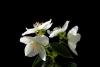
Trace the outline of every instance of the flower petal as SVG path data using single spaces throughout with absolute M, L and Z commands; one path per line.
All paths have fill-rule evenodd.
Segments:
M 26 31 L 21 35 L 23 36 L 28 34 L 35 33 L 37 30 L 37 28 L 33 28 L 31 29 L 27 29 L 27 31 Z
M 47 29 L 47 33 L 50 35 L 52 31 L 48 30 Z
M 49 29 L 52 25 L 54 23 L 51 23 L 45 26 L 44 27 L 45 30 Z
M 77 53 L 75 49 L 76 49 L 77 43 L 79 41 L 80 41 L 81 36 L 78 32 L 77 34 L 78 28 L 78 26 L 74 26 L 68 33 L 67 35 L 68 41 L 68 45 L 69 47 L 76 56 L 77 54 Z
M 51 38 L 52 38 L 58 35 L 59 32 L 62 32 L 62 29 L 57 29 L 59 30 L 55 30 L 48 36 Z
M 68 33 L 69 34 L 70 33 L 74 35 L 76 35 L 78 30 L 78 26 L 74 26 Z
M 81 35 L 79 33 L 76 35 L 68 34 L 68 36 L 67 36 L 69 41 L 75 43 L 76 44 L 79 40 L 80 42 Z
M 68 27 L 69 21 L 66 21 L 62 28 L 63 32 L 64 30 L 65 32 Z
M 67 38 L 68 36 L 68 45 L 69 47 L 76 56 L 77 54 L 77 53 L 75 49 L 76 49 L 77 43 L 79 40 L 80 42 L 81 35 L 79 34 L 75 35 L 71 34 L 68 34 Z
M 61 27 L 55 27 L 51 33 L 49 37 L 52 38 L 55 36 L 57 36 L 60 32 L 64 32 L 67 28 L 69 23 L 69 21 L 66 21 L 66 22 L 61 29 Z
M 43 61 L 46 61 L 46 52 L 44 47 L 42 45 L 39 53 L 39 55 Z
M 38 48 L 39 50 L 39 48 L 37 44 L 34 43 L 26 45 L 24 52 L 25 50 L 25 56 L 32 57 L 38 54 L 39 52 Z
M 39 27 L 39 28 L 47 30 L 48 29 L 51 27 L 52 23 L 51 24 L 52 19 L 50 19 L 50 20 L 44 23 L 40 26 Z
M 41 36 L 35 36 L 35 38 L 38 43 L 43 45 L 46 46 L 49 44 L 49 38 L 47 36 L 43 35 Z
M 20 38 L 20 42 L 24 43 L 25 44 L 29 44 L 33 41 L 34 37 L 25 36 Z
M 53 30 L 53 31 L 61 29 L 61 27 L 55 27 Z
M 72 52 L 76 55 L 78 55 L 76 51 L 76 44 L 72 42 L 68 41 L 68 45 Z

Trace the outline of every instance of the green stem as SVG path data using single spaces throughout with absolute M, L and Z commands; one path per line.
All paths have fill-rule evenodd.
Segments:
M 47 53 L 47 56 L 51 58 L 53 64 L 54 62 L 55 64 L 55 56 L 52 55 L 52 51 L 51 53 L 47 48 L 45 48 Z
M 55 57 L 51 57 L 52 61 L 52 63 L 55 63 Z

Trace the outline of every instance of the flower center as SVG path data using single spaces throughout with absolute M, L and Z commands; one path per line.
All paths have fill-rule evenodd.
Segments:
M 42 29 L 40 31 L 39 29 L 36 33 L 36 35 L 44 35 L 46 31 L 47 30 Z
M 63 39 L 65 37 L 66 33 L 67 32 L 60 32 L 58 35 L 60 39 Z

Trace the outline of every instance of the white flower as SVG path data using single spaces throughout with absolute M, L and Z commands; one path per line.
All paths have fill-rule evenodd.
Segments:
M 20 42 L 25 43 L 23 44 L 27 44 L 26 45 L 24 52 L 25 50 L 25 56 L 32 57 L 38 54 L 39 54 L 39 55 L 43 61 L 46 61 L 46 52 L 44 46 L 47 46 L 49 43 L 49 38 L 44 35 L 40 36 L 37 36 L 33 37 L 25 36 L 20 38 Z
M 75 50 L 77 45 L 76 45 L 78 41 L 80 41 L 81 36 L 78 32 L 77 34 L 78 28 L 78 26 L 74 26 L 68 33 L 67 35 L 68 39 L 68 45 L 72 52 L 76 55 L 78 55 L 76 51 L 77 50 Z
M 59 27 L 55 27 L 51 33 L 50 32 L 49 30 L 48 33 L 50 33 L 50 36 L 48 37 L 53 38 L 55 36 L 56 36 L 61 32 L 67 31 L 66 30 L 68 26 L 69 22 L 70 21 L 66 21 L 64 25 L 61 27 L 63 28 Z
M 45 22 L 46 23 L 39 24 L 41 23 L 36 23 L 32 26 L 34 26 L 34 28 L 28 29 L 26 27 L 27 32 L 26 30 L 22 35 L 23 36 L 27 34 L 35 33 L 37 31 L 42 29 L 46 30 L 50 28 L 52 25 L 51 21 L 53 20 L 51 18 L 50 20 Z

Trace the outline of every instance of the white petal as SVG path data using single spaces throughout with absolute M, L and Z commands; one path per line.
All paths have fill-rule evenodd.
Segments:
M 39 50 L 39 48 L 37 44 L 33 43 L 34 44 L 30 44 L 26 45 L 24 52 L 25 50 L 25 56 L 32 57 L 38 54 L 39 52 L 38 48 Z
M 76 49 L 77 43 L 79 41 L 80 41 L 81 36 L 78 32 L 77 34 L 78 28 L 78 26 L 74 26 L 68 33 L 67 35 L 68 41 L 68 45 L 69 47 L 76 56 L 77 54 L 77 53 L 75 49 Z
M 39 55 L 43 61 L 46 61 L 46 52 L 44 47 L 42 45 L 39 53 Z
M 71 34 L 68 34 L 67 38 L 68 36 L 68 43 L 69 47 L 72 51 L 73 53 L 77 55 L 77 53 L 75 49 L 76 49 L 77 42 L 80 41 L 81 35 L 79 34 L 75 35 Z
M 48 36 L 51 38 L 52 38 L 58 35 L 58 33 L 62 32 L 62 29 L 58 29 L 60 30 L 55 30 Z
M 50 34 L 51 34 L 52 31 L 48 30 L 47 29 L 47 33 Z
M 68 33 L 69 34 L 70 33 L 74 35 L 76 35 L 78 30 L 78 26 L 74 26 Z
M 66 21 L 66 22 L 63 26 L 62 28 L 58 27 L 56 27 L 53 29 L 53 33 L 52 31 L 49 37 L 52 38 L 55 36 L 57 36 L 60 32 L 64 32 L 67 28 L 69 23 L 69 21 Z
M 26 31 L 21 35 L 23 36 L 29 34 L 34 33 L 38 30 L 35 28 L 31 28 L 33 29 L 27 29 L 27 31 Z
M 49 38 L 47 36 L 43 35 L 41 36 L 36 36 L 35 38 L 38 43 L 43 45 L 46 46 L 49 44 Z
M 43 29 L 47 30 L 48 29 L 52 26 L 53 23 L 51 23 L 45 26 L 44 27 Z
M 55 27 L 53 30 L 53 31 L 61 29 L 61 27 Z
M 78 55 L 76 51 L 76 44 L 72 43 L 73 42 L 68 41 L 68 45 L 72 52 L 76 55 Z
M 62 28 L 63 32 L 64 30 L 65 32 L 68 27 L 69 21 L 66 21 Z
M 25 44 L 29 44 L 33 41 L 33 37 L 25 36 L 20 38 L 20 42 L 24 43 Z
M 50 21 L 47 21 L 40 26 L 39 27 L 39 28 L 47 30 L 48 29 L 51 27 L 52 23 L 51 24 L 52 19 L 48 20 Z
M 76 35 L 68 34 L 68 36 L 67 36 L 69 41 L 73 42 L 74 43 L 78 43 L 76 42 L 80 41 L 81 35 L 79 34 Z

